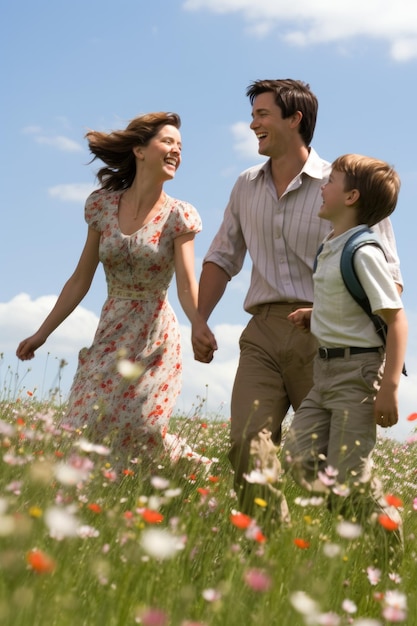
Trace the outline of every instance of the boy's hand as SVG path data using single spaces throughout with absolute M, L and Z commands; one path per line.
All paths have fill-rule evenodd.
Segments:
M 391 387 L 388 389 L 382 385 L 378 392 L 375 399 L 374 412 L 376 423 L 381 427 L 386 428 L 394 426 L 398 421 L 398 397 L 397 388 Z
M 312 308 L 300 308 L 293 312 L 288 315 L 287 319 L 291 322 L 298 328 L 306 332 L 310 331 L 310 322 L 311 318 Z

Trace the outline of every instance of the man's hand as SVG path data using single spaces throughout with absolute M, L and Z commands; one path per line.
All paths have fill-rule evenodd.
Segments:
M 202 317 L 198 317 L 192 325 L 192 342 L 195 360 L 205 363 L 208 363 L 212 361 L 214 355 L 214 351 L 218 349 L 216 340 L 207 323 Z

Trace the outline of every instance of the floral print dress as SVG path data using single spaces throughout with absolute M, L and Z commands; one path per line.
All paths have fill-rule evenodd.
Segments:
M 180 235 L 201 231 L 201 219 L 192 205 L 167 196 L 163 207 L 153 219 L 131 235 L 124 235 L 119 228 L 118 210 L 121 193 L 97 190 L 88 197 L 85 208 L 85 218 L 90 227 L 100 232 L 99 258 L 104 268 L 108 291 L 92 345 L 80 351 L 78 366 L 71 389 L 65 423 L 75 429 L 85 429 L 85 436 L 94 441 L 110 445 L 115 458 L 125 463 L 129 458 L 142 457 L 160 443 L 166 432 L 168 422 L 181 389 L 182 363 L 179 324 L 167 298 L 167 291 L 174 274 L 174 239 Z M 121 358 L 138 363 L 144 371 L 137 380 L 129 380 L 119 374 L 117 366 Z

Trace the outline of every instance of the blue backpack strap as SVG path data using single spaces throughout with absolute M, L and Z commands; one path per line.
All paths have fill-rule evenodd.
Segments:
M 342 251 L 340 266 L 341 274 L 346 288 L 355 301 L 359 304 L 371 319 L 374 324 L 376 331 L 382 340 L 384 347 L 386 343 L 387 325 L 381 317 L 373 313 L 367 296 L 360 282 L 354 267 L 354 255 L 357 250 L 365 245 L 374 245 L 378 247 L 385 253 L 379 238 L 375 232 L 368 227 L 364 228 L 352 234 L 346 242 Z M 404 365 L 402 374 L 407 375 L 406 370 Z

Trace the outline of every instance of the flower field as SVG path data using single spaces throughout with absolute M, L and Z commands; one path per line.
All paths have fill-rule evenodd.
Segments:
M 384 562 L 374 557 L 393 529 L 379 521 L 374 528 L 365 528 L 354 519 L 345 521 L 331 514 L 319 498 L 307 498 L 290 480 L 284 485 L 292 522 L 281 525 L 273 514 L 274 502 L 266 496 L 256 499 L 257 513 L 252 518 L 239 512 L 227 455 L 230 424 L 212 419 L 205 422 L 199 417 L 173 419 L 172 430 L 185 439 L 193 451 L 174 463 L 163 453 L 151 467 L 143 467 L 137 458 L 121 471 L 113 470 L 108 446 L 91 444 L 81 433 L 58 427 L 62 408 L 28 397 L 0 402 L 0 624 L 7 626 L 123 626 L 138 624 L 149 626 L 231 626 L 268 625 L 379 626 L 395 623 L 417 626 L 417 442 L 400 443 L 380 438 L 374 456 L 377 474 L 383 479 L 388 500 L 402 512 L 405 547 L 402 560 L 388 553 Z

